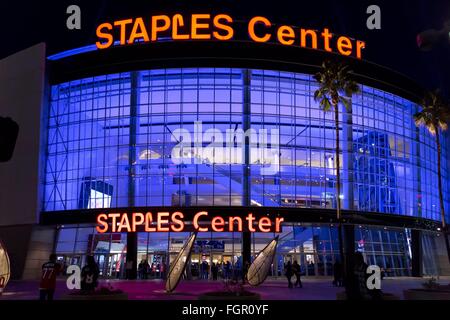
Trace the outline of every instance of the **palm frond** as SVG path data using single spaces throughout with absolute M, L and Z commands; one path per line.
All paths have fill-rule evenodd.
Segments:
M 431 134 L 434 135 L 436 134 L 438 129 L 444 131 L 448 129 L 448 123 L 450 119 L 450 113 L 449 111 L 450 107 L 449 103 L 444 101 L 440 94 L 438 90 L 436 90 L 431 92 L 427 92 L 424 98 L 421 103 L 421 110 L 414 115 L 415 125 L 418 126 L 422 126 L 426 127 Z
M 316 73 L 313 77 L 320 87 L 314 92 L 314 97 L 315 101 L 320 101 L 321 110 L 328 111 L 334 104 L 342 103 L 347 109 L 350 105 L 351 99 L 352 96 L 360 91 L 359 85 L 353 80 L 353 74 L 348 65 L 342 63 L 329 60 L 325 60 L 322 64 L 320 71 Z
M 329 99 L 327 97 L 323 97 L 320 101 L 320 105 L 323 111 L 327 112 L 330 111 L 331 107 L 331 103 Z
M 350 105 L 350 98 L 345 97 L 341 96 L 339 97 L 339 101 L 343 106 L 344 104 L 345 109 L 349 109 Z

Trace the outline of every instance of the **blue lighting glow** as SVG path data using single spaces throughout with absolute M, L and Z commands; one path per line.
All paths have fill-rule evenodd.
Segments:
M 130 206 L 130 187 L 134 193 L 131 206 L 242 206 L 246 201 L 255 206 L 316 208 L 331 209 L 336 207 L 335 129 L 333 115 L 323 112 L 312 96 L 317 85 L 311 75 L 287 72 L 218 68 L 183 68 L 154 70 L 105 75 L 82 79 L 52 86 L 49 116 L 44 211 L 85 209 L 92 200 L 97 206 L 106 203 L 112 208 Z M 423 128 L 416 128 L 413 117 L 419 106 L 398 96 L 366 86 L 361 86 L 362 93 L 353 97 L 351 115 L 340 110 L 342 199 L 344 209 L 422 217 L 440 221 L 439 204 L 437 193 L 436 149 L 433 137 Z M 198 154 L 194 148 L 185 149 L 186 157 L 197 158 L 197 162 L 174 163 L 172 150 L 180 142 L 173 139 L 175 130 L 182 128 L 193 132 L 196 121 L 203 121 L 203 132 L 214 129 L 222 132 L 244 128 L 245 120 L 243 116 L 244 95 L 250 97 L 251 129 L 279 129 L 279 171 L 272 175 L 263 175 L 261 169 L 264 165 L 266 155 L 250 156 L 249 189 L 243 184 L 244 165 L 242 156 L 234 160 L 225 157 L 220 161 Z M 107 185 L 108 192 L 96 189 L 99 193 L 83 192 L 86 179 Z M 449 200 L 448 185 L 444 183 L 444 196 L 447 207 Z M 93 195 L 107 194 L 107 200 L 87 198 Z M 244 85 L 245 72 L 250 72 L 250 87 Z M 448 147 L 443 140 L 443 160 L 448 157 Z M 448 169 L 444 165 L 442 172 L 445 182 L 448 177 Z M 131 83 L 138 83 L 137 90 L 131 90 Z M 136 120 L 130 117 L 134 112 L 138 115 Z

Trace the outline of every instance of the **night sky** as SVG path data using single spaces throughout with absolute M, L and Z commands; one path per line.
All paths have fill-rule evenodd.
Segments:
M 441 29 L 446 21 L 450 20 L 450 0 L 392 0 L 388 1 L 346 0 L 333 1 L 329 0 L 293 0 L 289 1 L 281 0 L 264 1 L 246 0 L 211 0 L 207 1 L 191 0 L 180 1 L 130 0 L 115 1 L 97 0 L 20 1 L 0 0 L 0 30 L 2 42 L 0 49 L 0 59 L 44 40 L 49 54 L 89 44 L 96 42 L 95 29 L 100 22 L 139 16 L 148 17 L 154 14 L 187 13 L 194 11 L 201 13 L 229 13 L 235 19 L 241 18 L 246 20 L 255 15 L 267 16 L 273 23 L 294 25 L 309 28 L 322 29 L 327 26 L 334 32 L 366 41 L 366 48 L 362 58 L 398 71 L 414 79 L 429 89 L 440 88 L 446 95 L 450 94 L 450 41 L 442 42 L 429 52 L 423 52 L 418 49 L 416 43 L 416 34 L 430 28 Z M 367 30 L 366 25 L 366 9 L 371 3 L 381 6 L 382 22 L 382 30 Z M 71 30 L 66 29 L 66 8 L 72 4 L 80 5 L 82 13 L 82 30 Z

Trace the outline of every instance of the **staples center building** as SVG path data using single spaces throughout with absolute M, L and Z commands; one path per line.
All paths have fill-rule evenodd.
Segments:
M 422 128 L 416 128 L 413 117 L 418 110 L 423 89 L 402 75 L 364 60 L 364 50 L 370 50 L 370 44 L 333 34 L 332 30 L 314 30 L 277 25 L 261 16 L 238 22 L 226 15 L 198 14 L 148 17 L 106 22 L 97 28 L 97 44 L 50 56 L 46 55 L 45 44 L 37 45 L 0 61 L 2 87 L 0 91 L 1 115 L 12 117 L 20 124 L 20 133 L 12 161 L 0 164 L 0 237 L 9 250 L 14 278 L 38 277 L 41 263 L 54 251 L 65 264 L 84 265 L 87 255 L 94 255 L 104 278 L 164 278 L 169 265 L 195 227 L 201 226 L 186 273 L 194 279 L 211 277 L 202 265 L 229 265 L 237 273 L 275 236 L 280 236 L 271 276 L 283 276 L 283 263 L 298 260 L 306 275 L 329 276 L 339 255 L 336 210 L 337 198 L 341 201 L 345 236 L 357 251 L 362 252 L 368 264 L 377 264 L 386 270 L 388 276 L 412 276 L 450 273 L 440 226 L 436 148 L 434 137 Z M 318 86 L 313 77 L 324 59 L 337 57 L 350 65 L 362 91 L 351 99 L 351 108 L 339 108 L 340 168 L 336 168 L 335 153 L 336 128 L 333 114 L 323 112 L 313 96 Z M 445 135 L 442 149 L 442 168 L 445 207 L 450 210 L 448 157 L 450 138 Z M 158 230 L 134 227 L 128 222 L 135 213 L 150 214 Z M 230 228 L 230 216 L 245 222 L 250 213 L 259 227 Z M 183 219 L 183 228 L 170 227 L 168 217 L 176 213 Z M 336 195 L 336 172 L 341 171 L 341 195 Z M 146 273 L 138 272 L 138 264 L 146 259 L 150 267 Z M 113 223 L 105 218 L 116 213 L 118 217 Z M 197 220 L 199 211 L 209 213 Z

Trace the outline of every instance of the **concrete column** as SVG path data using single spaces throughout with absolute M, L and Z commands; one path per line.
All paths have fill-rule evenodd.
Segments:
M 419 230 L 412 229 L 414 230 L 411 230 L 411 240 L 412 262 L 412 276 L 415 277 L 421 277 L 422 275 L 422 232 Z
M 349 287 L 346 284 L 347 294 L 349 294 L 348 290 L 350 290 L 351 282 L 351 278 L 354 274 L 354 259 L 353 259 L 355 251 L 355 232 L 354 225 L 343 225 L 344 241 L 344 260 L 343 262 L 345 270 L 344 274 L 346 278 L 344 282 L 350 285 Z
M 251 188 L 250 186 L 251 182 L 250 155 L 250 139 L 246 139 L 243 141 L 244 145 L 243 181 L 242 186 L 243 190 L 242 203 L 244 207 L 250 206 L 251 200 Z M 243 72 L 243 112 L 242 125 L 244 133 L 250 128 L 251 96 L 250 88 L 251 82 L 251 71 L 246 68 Z M 242 232 L 242 275 L 245 279 L 246 271 L 246 266 L 251 263 L 251 232 Z

